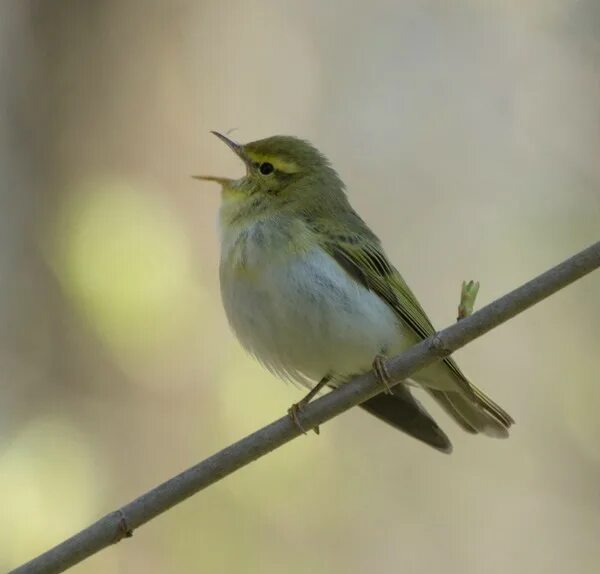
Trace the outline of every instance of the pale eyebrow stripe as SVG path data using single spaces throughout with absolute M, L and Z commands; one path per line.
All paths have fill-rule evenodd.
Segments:
M 301 170 L 298 164 L 292 161 L 288 161 L 266 155 L 254 154 L 248 154 L 252 161 L 259 164 L 265 162 L 271 163 L 276 170 L 291 174 L 296 173 Z

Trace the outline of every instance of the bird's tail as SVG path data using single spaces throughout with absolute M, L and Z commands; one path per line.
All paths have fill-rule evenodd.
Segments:
M 473 398 L 458 391 L 447 392 L 429 388 L 428 391 L 451 417 L 466 431 L 472 433 L 482 433 L 493 438 L 508 438 L 508 429 L 514 422 L 513 418 L 502 408 L 472 384 Z
M 449 453 L 453 450 L 450 440 L 420 403 L 412 395 L 410 391 L 403 382 L 394 386 L 391 390 L 391 394 L 380 394 L 364 402 L 360 406 L 367 411 L 396 428 L 442 452 Z

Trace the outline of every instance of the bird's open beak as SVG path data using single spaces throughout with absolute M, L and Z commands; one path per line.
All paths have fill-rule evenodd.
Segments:
M 247 159 L 244 153 L 244 150 L 242 145 L 230 139 L 224 135 L 220 133 L 215 131 L 210 132 L 220 139 L 245 162 Z
M 224 186 L 230 186 L 235 180 L 228 178 L 215 176 L 194 175 L 190 176 L 194 179 L 206 181 L 213 181 L 218 183 Z
M 232 140 L 220 133 L 215 131 L 210 132 L 219 138 L 246 164 L 247 164 L 248 160 L 244 152 L 243 146 Z M 229 178 L 213 176 L 193 175 L 192 178 L 200 180 L 217 182 L 223 186 L 229 186 L 236 180 Z

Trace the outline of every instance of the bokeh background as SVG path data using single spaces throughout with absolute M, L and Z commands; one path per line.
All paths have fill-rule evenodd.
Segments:
M 102 2 L 2 0 L 0 12 L 0 571 L 14 567 L 165 479 L 282 414 L 302 393 L 274 379 L 243 353 L 230 332 L 218 298 L 217 186 L 192 181 L 190 174 L 241 175 L 241 164 L 208 130 L 238 128 L 232 135 L 243 142 L 282 132 L 307 137 L 332 159 L 348 186 L 352 202 L 376 231 L 439 327 L 454 322 L 461 280 L 481 280 L 480 306 L 600 238 L 600 4 L 595 0 L 343 2 L 253 0 L 211 1 L 106 0 Z M 547 573 L 595 571 L 600 559 L 600 275 L 595 273 L 457 353 L 462 367 L 518 420 L 509 441 L 466 436 L 432 405 L 456 447 L 453 456 L 442 456 L 355 409 L 323 427 L 321 436 L 305 436 L 205 491 L 137 531 L 133 537 L 72 569 L 80 573 L 308 572 L 329 573 Z

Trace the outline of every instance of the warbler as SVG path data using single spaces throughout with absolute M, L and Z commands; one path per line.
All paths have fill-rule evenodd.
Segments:
M 435 333 L 434 327 L 408 285 L 387 258 L 379 239 L 350 205 L 343 182 L 324 155 L 308 142 L 292 136 L 278 135 L 240 145 L 219 132 L 214 132 L 245 164 L 246 174 L 239 179 L 211 176 L 193 176 L 221 184 L 222 191 L 219 217 L 221 237 L 220 282 L 222 299 L 228 321 L 242 345 L 273 373 L 312 389 L 305 398 L 289 410 L 299 425 L 298 412 L 323 386 L 337 387 L 353 376 L 375 368 L 384 383 L 387 378 L 381 358 L 397 354 Z M 442 452 L 452 452 L 451 441 L 409 389 L 414 385 L 424 388 L 466 432 L 505 438 L 514 419 L 468 380 L 450 356 L 418 372 L 409 379 L 360 404 L 363 409 Z

